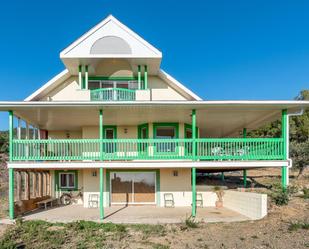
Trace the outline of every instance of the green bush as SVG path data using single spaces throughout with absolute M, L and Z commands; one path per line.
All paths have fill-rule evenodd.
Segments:
M 273 201 L 274 201 L 276 205 L 280 206 L 287 205 L 288 203 L 290 198 L 288 190 L 277 190 L 275 191 L 271 194 L 271 197 Z
M 186 227 L 191 228 L 197 228 L 198 226 L 198 224 L 192 216 L 191 216 L 187 218 L 186 217 L 185 223 Z
M 288 228 L 289 231 L 296 231 L 300 229 L 308 230 L 309 228 L 309 223 L 301 222 L 293 222 L 292 224 L 291 222 Z
M 304 188 L 302 189 L 303 193 L 303 196 L 301 196 L 305 199 L 309 199 L 309 188 Z

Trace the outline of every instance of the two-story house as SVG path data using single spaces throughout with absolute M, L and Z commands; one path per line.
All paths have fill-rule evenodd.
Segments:
M 156 205 L 162 207 L 166 204 L 166 197 L 171 199 L 175 207 L 187 206 L 192 208 L 192 216 L 196 216 L 196 173 L 201 169 L 216 172 L 235 170 L 242 170 L 245 186 L 247 169 L 273 167 L 282 168 L 282 184 L 285 188 L 288 183 L 288 168 L 292 165 L 288 155 L 288 114 L 297 112 L 309 106 L 307 101 L 205 101 L 167 73 L 160 68 L 162 57 L 162 53 L 112 16 L 108 17 L 79 38 L 59 54 L 66 68 L 23 101 L 0 101 L 0 111 L 9 111 L 9 138 L 10 160 L 8 164 L 9 170 L 9 212 L 12 219 L 20 208 L 24 211 L 31 210 L 37 202 L 50 197 L 59 198 L 64 192 L 81 190 L 82 196 L 80 202 L 86 210 L 97 200 L 100 211 L 100 219 L 104 219 L 104 208 L 113 205 Z M 246 133 L 277 119 L 282 119 L 282 136 L 275 138 L 246 138 Z M 207 199 L 207 193 L 200 191 L 202 198 Z

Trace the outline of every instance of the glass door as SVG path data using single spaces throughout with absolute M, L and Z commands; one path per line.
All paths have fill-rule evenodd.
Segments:
M 110 187 L 111 185 L 111 204 L 156 204 L 156 172 L 111 172 Z

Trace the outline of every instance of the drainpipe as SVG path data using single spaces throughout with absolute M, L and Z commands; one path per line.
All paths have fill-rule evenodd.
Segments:
M 303 108 L 298 112 L 292 113 L 288 113 L 287 116 L 287 126 L 286 133 L 287 131 L 286 137 L 286 141 L 287 151 L 288 159 L 290 162 L 289 167 L 288 165 L 288 169 L 292 167 L 292 159 L 290 158 L 289 143 L 289 117 L 296 116 L 302 116 L 304 112 L 304 108 Z M 289 177 L 287 177 L 287 185 L 289 185 Z

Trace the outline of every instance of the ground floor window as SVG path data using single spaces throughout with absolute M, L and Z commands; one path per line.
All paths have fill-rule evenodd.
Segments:
M 156 204 L 156 172 L 111 172 L 110 175 L 111 199 L 111 204 Z
M 67 171 L 55 171 L 55 190 L 77 190 L 78 184 L 78 171 L 76 170 L 69 170 Z

